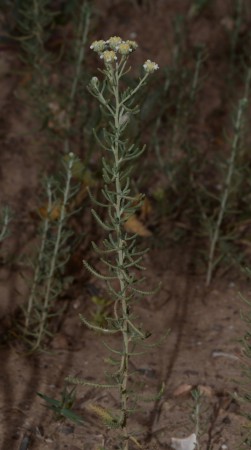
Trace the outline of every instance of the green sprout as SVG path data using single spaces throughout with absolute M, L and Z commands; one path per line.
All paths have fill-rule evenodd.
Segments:
M 37 395 L 46 401 L 48 408 L 54 412 L 57 420 L 62 419 L 68 419 L 78 424 L 83 424 L 83 419 L 78 415 L 71 410 L 74 404 L 76 397 L 76 387 L 69 389 L 66 385 L 61 394 L 61 400 L 56 400 L 41 393 L 37 391 Z

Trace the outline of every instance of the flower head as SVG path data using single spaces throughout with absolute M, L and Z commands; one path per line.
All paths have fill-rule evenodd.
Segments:
M 106 42 L 108 45 L 109 43 L 110 48 L 115 51 L 117 50 L 118 46 L 122 43 L 122 39 L 118 36 L 112 36 L 114 37 L 110 37 Z
M 107 50 L 103 52 L 100 56 L 101 59 L 104 59 L 104 62 L 107 63 L 111 63 L 117 60 L 117 57 L 114 51 L 110 50 L 112 51 L 110 51 Z
M 128 55 L 131 51 L 132 53 L 132 49 L 130 45 L 126 42 L 122 42 L 122 43 L 118 45 L 117 49 L 118 53 L 120 53 L 122 55 Z
M 148 59 L 143 65 L 143 67 L 146 73 L 150 73 L 149 74 L 154 72 L 155 71 L 159 69 L 159 65 L 157 63 L 153 62 L 152 61 Z
M 138 48 L 138 44 L 134 41 L 132 40 L 126 40 L 125 43 L 129 45 L 131 49 L 131 51 L 135 50 Z
M 97 40 L 99 41 L 95 41 L 91 44 L 90 48 L 96 52 L 101 52 L 105 50 L 106 46 L 106 42 L 103 40 Z

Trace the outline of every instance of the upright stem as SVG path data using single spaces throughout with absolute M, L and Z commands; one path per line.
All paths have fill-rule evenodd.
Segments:
M 66 186 L 65 184 L 63 202 L 60 211 L 59 223 L 58 225 L 56 239 L 54 246 L 53 253 L 51 258 L 45 293 L 42 316 L 41 318 L 40 325 L 36 342 L 34 349 L 38 348 L 40 346 L 44 333 L 46 322 L 48 315 L 48 310 L 51 297 L 54 277 L 55 271 L 57 264 L 57 260 L 61 242 L 63 229 L 65 223 L 66 213 L 66 208 L 69 200 L 70 194 L 70 185 L 72 177 L 72 168 L 74 160 L 69 154 L 69 164 L 67 170 Z
M 85 53 L 85 49 L 89 27 L 90 17 L 90 10 L 87 4 L 86 0 L 84 0 L 82 5 L 81 12 L 81 16 L 77 35 L 80 40 L 78 50 L 79 51 L 76 64 L 76 70 L 71 89 L 69 102 L 71 107 L 75 97 L 81 73 L 81 66 L 83 62 Z M 80 39 L 81 34 L 82 34 L 82 38 Z
M 48 237 L 49 224 L 52 207 L 52 198 L 51 185 L 49 181 L 47 183 L 47 192 L 48 204 L 46 213 L 46 217 L 43 224 L 41 243 L 37 262 L 32 285 L 29 297 L 28 302 L 25 321 L 25 331 L 27 332 L 29 327 L 30 321 L 31 312 L 34 304 L 36 293 L 42 266 L 42 263 L 44 259 L 45 253 L 45 249 L 46 241 Z
M 81 75 L 81 67 L 84 59 L 86 42 L 87 40 L 87 35 L 89 30 L 90 14 L 90 10 L 86 1 L 87 0 L 83 0 L 82 7 L 81 9 L 79 26 L 77 35 L 80 40 L 78 47 L 78 51 L 76 65 L 76 69 L 70 92 L 68 107 L 68 117 L 71 118 L 73 112 L 74 102 L 76 96 L 77 90 Z M 64 153 L 67 154 L 70 152 L 69 135 L 68 137 L 68 133 L 64 141 Z M 80 37 L 82 33 L 82 39 Z
M 118 250 L 118 259 L 119 265 L 117 272 L 120 285 L 120 290 L 122 298 L 121 301 L 121 305 L 123 321 L 122 330 L 121 329 L 123 340 L 123 349 L 121 358 L 120 371 L 121 378 L 120 387 L 121 410 L 122 414 L 121 421 L 121 426 L 124 439 L 123 446 L 123 450 L 128 450 L 128 441 L 129 437 L 127 429 L 127 401 L 128 397 L 127 390 L 129 356 L 129 337 L 128 314 L 128 306 L 126 298 L 126 285 L 123 266 L 124 266 L 125 252 L 123 248 L 122 229 L 123 224 L 122 222 L 121 199 L 121 194 L 122 190 L 120 176 L 120 153 L 119 155 L 120 125 L 119 120 L 123 107 L 120 102 L 119 95 L 119 81 L 118 70 L 115 70 L 113 79 L 114 83 L 113 89 L 115 100 L 115 112 L 114 121 L 116 133 L 113 151 L 115 161 L 116 181 L 115 179 L 116 199 L 116 203 L 115 208 L 117 220 L 116 230 L 116 234 Z
M 226 210 L 228 200 L 231 189 L 232 178 L 234 173 L 235 167 L 235 163 L 239 146 L 241 135 L 241 129 L 243 121 L 243 116 L 245 108 L 247 101 L 249 86 L 251 75 L 251 70 L 248 70 L 247 81 L 246 79 L 245 96 L 239 102 L 239 104 L 236 119 L 234 124 L 234 128 L 235 132 L 234 137 L 232 144 L 231 151 L 225 183 L 225 187 L 221 198 L 220 207 L 219 213 L 217 219 L 212 236 L 209 254 L 209 258 L 207 274 L 206 281 L 206 286 L 210 285 L 211 280 L 214 267 L 214 258 L 216 246 L 219 238 L 220 230 L 222 223 Z
M 113 36 L 107 41 L 101 40 L 92 42 L 91 48 L 104 60 L 105 69 L 101 72 L 105 75 L 102 84 L 97 77 L 92 77 L 88 89 L 99 102 L 108 122 L 104 129 L 104 143 L 96 136 L 102 147 L 110 155 L 109 159 L 103 158 L 103 176 L 105 184 L 102 192 L 106 200 L 106 204 L 96 203 L 108 208 L 108 222 L 103 220 L 94 210 L 94 216 L 103 229 L 109 232 L 108 239 L 104 240 L 104 249 L 99 249 L 95 243 L 94 248 L 98 254 L 103 253 L 110 255 L 100 259 L 109 269 L 108 273 L 99 273 L 84 260 L 85 266 L 98 278 L 106 280 L 108 289 L 113 295 L 114 301 L 114 313 L 113 317 L 108 318 L 108 329 L 99 328 L 101 332 L 119 332 L 121 337 L 121 347 L 119 351 L 112 348 L 110 350 L 121 356 L 113 362 L 119 367 L 112 375 L 113 384 L 109 386 L 118 390 L 120 405 L 120 411 L 119 416 L 112 420 L 111 428 L 113 424 L 120 429 L 121 450 L 129 450 L 130 439 L 137 443 L 128 427 L 128 417 L 131 410 L 130 391 L 128 387 L 129 369 L 129 361 L 131 356 L 136 354 L 133 350 L 137 337 L 143 339 L 147 336 L 131 322 L 131 300 L 135 292 L 144 295 L 149 293 L 135 288 L 135 284 L 143 279 L 138 279 L 132 268 L 140 270 L 144 269 L 140 263 L 144 252 L 135 252 L 135 236 L 129 237 L 124 227 L 124 223 L 135 211 L 138 205 L 130 194 L 130 172 L 132 168 L 126 164 L 143 153 L 144 147 L 140 149 L 134 143 L 130 145 L 130 139 L 126 138 L 125 131 L 133 115 L 139 112 L 138 106 L 133 101 L 133 97 L 145 83 L 149 75 L 158 69 L 158 65 L 150 60 L 146 61 L 143 67 L 145 73 L 134 89 L 122 87 L 120 81 L 130 69 L 126 69 L 126 63 L 131 52 L 137 48 L 137 43 L 133 41 L 123 41 L 119 36 Z M 110 280 L 115 280 L 119 284 L 115 287 Z M 88 324 L 90 328 L 95 329 L 92 324 Z M 71 378 L 74 383 L 79 381 Z M 106 387 L 103 383 L 100 387 Z M 111 422 L 109 418 L 107 425 Z

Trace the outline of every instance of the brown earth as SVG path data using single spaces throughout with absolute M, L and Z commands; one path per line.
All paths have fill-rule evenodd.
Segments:
M 144 396 L 153 397 L 164 381 L 165 387 L 162 399 L 141 404 L 142 410 L 134 415 L 132 427 L 142 435 L 143 448 L 169 449 L 171 437 L 182 438 L 194 432 L 191 414 L 194 404 L 190 390 L 199 386 L 202 393 L 201 408 L 201 450 L 230 450 L 239 448 L 247 421 L 243 416 L 244 407 L 235 395 L 241 391 L 241 342 L 245 327 L 239 311 L 245 307 L 239 294 L 250 300 L 250 282 L 236 269 L 219 273 L 209 288 L 205 288 L 205 267 L 200 267 L 195 240 L 187 239 L 181 245 L 169 237 L 176 227 L 166 215 L 162 215 L 156 207 L 154 219 L 158 224 L 150 238 L 140 238 L 140 246 L 149 246 L 150 250 L 144 261 L 147 271 L 147 288 L 152 289 L 161 281 L 160 291 L 152 297 L 147 297 L 135 306 L 136 316 L 153 335 L 152 342 L 159 339 L 170 329 L 169 334 L 159 347 L 150 349 L 146 354 L 134 358 L 130 368 L 140 374 Z M 57 420 L 38 396 L 37 391 L 59 400 L 65 377 L 78 375 L 99 382 L 103 382 L 104 358 L 108 355 L 100 336 L 95 335 L 80 324 L 78 313 L 88 315 L 93 307 L 90 291 L 94 289 L 103 292 L 104 287 L 101 282 L 86 276 L 82 268 L 76 275 L 74 286 L 60 301 L 68 307 L 47 352 L 28 357 L 14 337 L 6 338 L 6 330 L 10 330 L 19 305 L 25 300 L 28 288 L 21 275 L 22 263 L 17 259 L 5 266 L 2 261 L 0 271 L 1 313 L 1 357 L 0 438 L 2 450 L 93 450 L 105 440 L 107 447 L 116 449 L 113 432 L 107 432 L 88 408 L 89 404 L 116 405 L 116 395 L 93 388 L 78 387 L 74 411 L 83 417 L 84 425 L 76 425 L 67 420 Z M 180 0 L 132 1 L 95 0 L 94 4 L 96 12 L 96 25 L 89 40 L 116 35 L 136 39 L 140 47 L 133 57 L 136 66 L 150 57 L 162 67 L 170 64 L 174 42 L 172 22 L 179 13 L 186 17 L 188 44 L 190 48 L 199 43 L 205 45 L 210 55 L 206 66 L 207 73 L 197 106 L 199 119 L 193 132 L 196 140 L 210 157 L 215 151 L 224 126 L 225 114 L 222 91 L 225 81 L 222 76 L 227 66 L 227 28 L 232 26 L 231 1 L 216 0 L 200 14 L 191 17 L 191 1 Z M 12 235 L 5 246 L 8 251 L 17 257 L 24 254 L 34 241 L 36 226 L 31 214 L 36 208 L 41 175 L 50 167 L 54 146 L 48 151 L 47 138 L 41 131 L 37 132 L 37 126 L 20 81 L 21 64 L 18 59 L 18 48 L 1 47 L 0 76 L 0 102 L 2 114 L 0 122 L 1 192 L 1 203 L 9 204 L 14 212 Z M 152 183 L 156 186 L 161 185 L 162 177 L 155 172 Z M 246 16 L 243 33 L 251 22 L 251 16 Z M 109 345 L 116 344 L 116 340 L 108 339 Z M 147 185 L 150 192 L 154 190 L 153 185 Z M 154 157 L 147 153 L 150 162 Z M 79 257 L 81 267 L 82 253 Z

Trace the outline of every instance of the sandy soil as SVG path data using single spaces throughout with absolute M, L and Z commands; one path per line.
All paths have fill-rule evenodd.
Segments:
M 1 203 L 10 205 L 15 214 L 12 227 L 12 236 L 6 242 L 4 249 L 17 257 L 6 265 L 1 260 L 0 275 L 1 313 L 0 379 L 2 388 L 0 398 L 0 441 L 2 450 L 94 450 L 105 441 L 108 448 L 116 449 L 114 433 L 106 431 L 88 408 L 89 404 L 116 405 L 116 396 L 93 388 L 78 387 L 74 411 L 83 417 L 84 424 L 80 426 L 65 420 L 58 420 L 38 396 L 37 391 L 59 400 L 64 384 L 64 378 L 69 375 L 86 377 L 90 380 L 102 382 L 107 353 L 100 336 L 96 336 L 80 324 L 78 313 L 88 315 L 94 306 L 91 301 L 91 291 L 104 292 L 102 283 L 84 273 L 81 262 L 84 256 L 80 253 L 76 256 L 79 260 L 74 272 L 76 279 L 71 290 L 60 300 L 67 308 L 47 352 L 27 357 L 15 336 L 13 324 L 18 318 L 18 309 L 27 296 L 27 287 L 21 275 L 21 264 L 18 258 L 33 244 L 37 223 L 32 214 L 36 208 L 41 176 L 50 167 L 54 146 L 49 151 L 45 151 L 48 136 L 39 130 L 37 120 L 28 104 L 23 85 L 22 66 L 18 58 L 18 47 L 2 46 L 1 50 L 0 73 L 0 103 L 2 112 L 0 121 Z M 161 281 L 160 293 L 143 300 L 134 309 L 146 329 L 150 329 L 153 335 L 152 342 L 170 330 L 169 334 L 160 346 L 133 360 L 131 368 L 140 375 L 144 396 L 153 397 L 164 381 L 165 387 L 162 399 L 142 404 L 142 412 L 136 413 L 132 422 L 133 428 L 141 433 L 144 449 L 169 449 L 171 437 L 182 438 L 194 432 L 191 414 L 194 404 L 190 391 L 196 387 L 201 389 L 201 450 L 236 450 L 241 442 L 247 422 L 243 415 L 244 408 L 234 394 L 241 391 L 241 345 L 239 341 L 244 333 L 245 326 L 240 316 L 240 309 L 245 307 L 238 293 L 250 300 L 250 282 L 235 269 L 219 272 L 209 288 L 205 289 L 205 269 L 200 266 L 194 237 L 188 238 L 180 245 L 171 238 L 176 225 L 166 215 L 161 214 L 153 201 L 153 235 L 149 238 L 139 238 L 139 245 L 151 247 L 144 261 L 147 271 L 148 288 L 153 288 Z M 200 15 L 188 18 L 192 1 L 158 0 L 154 2 L 95 0 L 94 4 L 97 15 L 89 40 L 116 35 L 136 39 L 140 47 L 133 57 L 135 64 L 141 64 L 150 57 L 163 67 L 170 63 L 174 41 L 172 22 L 178 13 L 186 15 L 188 47 L 192 48 L 199 43 L 206 45 L 209 56 L 206 68 L 207 72 L 197 105 L 199 118 L 193 128 L 194 138 L 209 154 L 213 154 L 216 144 L 221 150 L 222 129 L 225 123 L 224 99 L 222 93 L 225 78 L 220 75 L 226 71 L 228 40 L 226 27 L 231 27 L 231 1 L 216 0 Z M 155 173 L 153 183 L 160 183 L 162 178 Z M 247 17 L 245 27 L 250 26 L 251 17 Z M 116 340 L 109 339 L 109 343 L 116 346 Z M 148 179 L 150 193 L 153 188 Z

